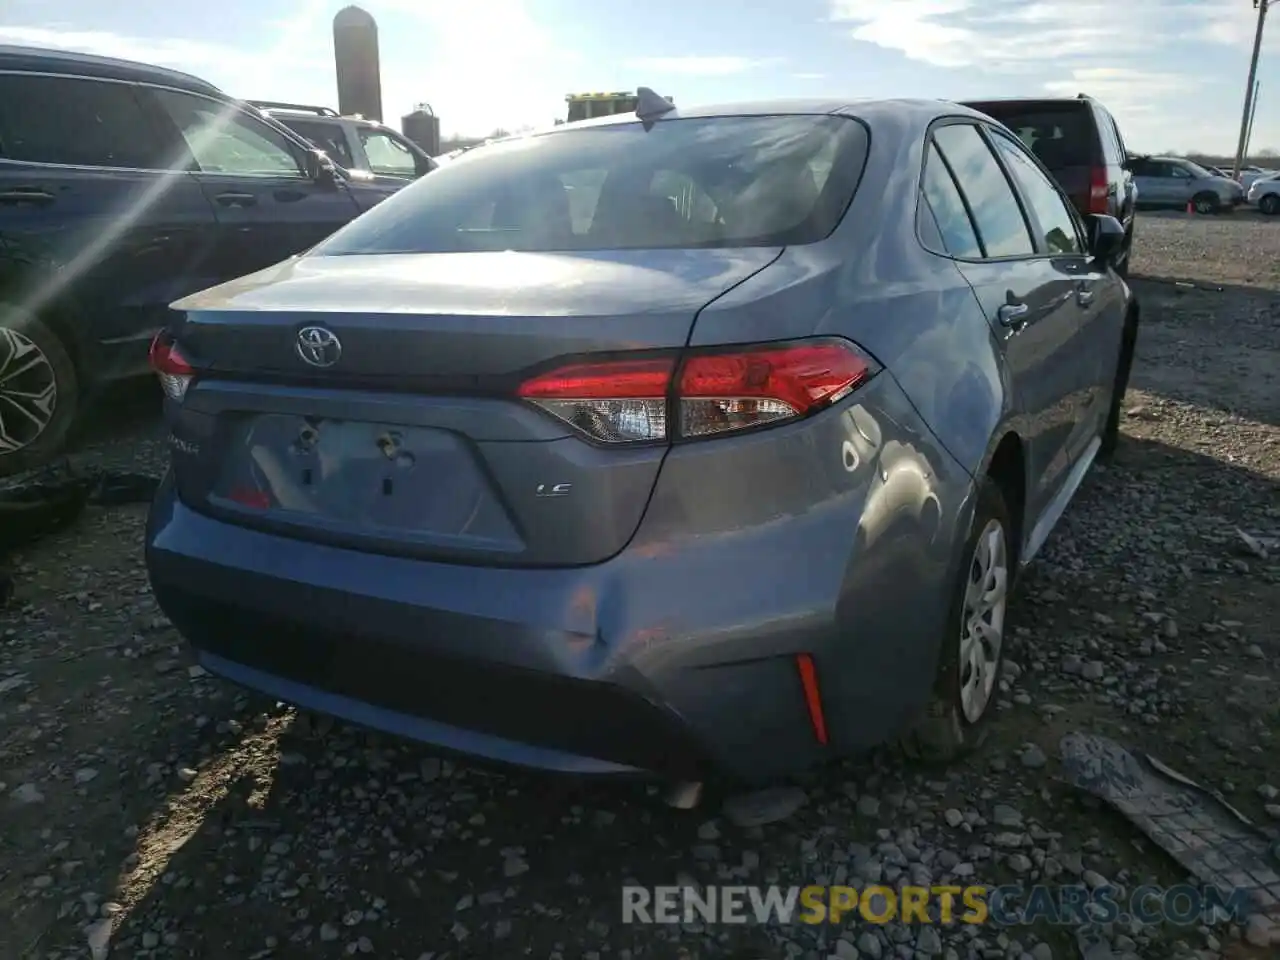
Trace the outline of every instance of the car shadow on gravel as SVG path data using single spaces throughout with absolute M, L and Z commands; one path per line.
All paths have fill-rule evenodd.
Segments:
M 1131 281 L 1143 310 L 1132 385 L 1147 391 L 1269 425 L 1280 426 L 1280 292 L 1272 288 L 1192 282 L 1180 278 L 1141 275 Z

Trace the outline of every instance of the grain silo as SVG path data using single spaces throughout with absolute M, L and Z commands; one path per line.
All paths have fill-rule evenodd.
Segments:
M 333 22 L 334 44 L 339 110 L 344 115 L 358 114 L 367 118 L 382 121 L 382 111 L 377 27 L 373 17 L 366 11 L 356 6 L 348 6 L 337 12 Z
M 402 117 L 401 128 L 406 137 L 420 147 L 429 155 L 434 157 L 440 153 L 440 122 L 429 104 L 416 105 L 414 111 Z

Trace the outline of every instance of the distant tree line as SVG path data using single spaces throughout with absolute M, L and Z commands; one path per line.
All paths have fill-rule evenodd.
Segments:
M 461 148 L 474 146 L 491 139 L 497 139 L 530 130 L 534 127 L 524 127 L 513 130 L 509 130 L 505 128 L 497 128 L 486 135 L 478 137 L 455 134 L 441 139 L 440 153 L 444 154 Z
M 1182 157 L 1198 163 L 1215 166 L 1225 169 L 1231 166 L 1234 162 L 1234 155 L 1226 156 L 1195 151 L 1168 151 L 1154 155 L 1176 157 Z M 1242 160 L 1242 165 L 1249 166 L 1274 167 L 1276 159 L 1280 157 L 1280 151 L 1273 148 L 1264 148 L 1249 155 Z

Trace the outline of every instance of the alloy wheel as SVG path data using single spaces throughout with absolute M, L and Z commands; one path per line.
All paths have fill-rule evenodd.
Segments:
M 16 452 L 30 445 L 44 432 L 53 418 L 57 403 L 57 378 L 51 363 L 42 350 L 28 337 L 14 329 L 0 327 L 0 455 Z
M 1213 202 L 1207 199 L 1201 199 L 1196 201 L 1195 208 L 1196 212 L 1200 214 L 1208 214 L 1214 212 L 1214 206 Z
M 1002 650 L 1009 579 L 1007 540 L 1004 527 L 999 520 L 993 519 L 986 524 L 976 542 L 966 585 L 960 641 L 959 672 L 961 708 L 965 718 L 971 724 L 981 719 L 994 693 Z

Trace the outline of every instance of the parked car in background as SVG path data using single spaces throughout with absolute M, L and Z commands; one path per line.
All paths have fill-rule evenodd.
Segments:
M 998 693 L 1009 588 L 1049 535 L 1096 458 L 1114 449 L 1138 320 L 1137 302 L 1109 265 L 1126 235 L 1108 214 L 1082 219 L 1027 146 L 984 114 L 941 101 L 769 102 L 680 110 L 642 95 L 643 113 L 598 119 L 479 147 L 402 191 L 299 258 L 181 300 L 152 353 L 173 438 L 172 466 L 148 516 L 146 562 L 157 601 L 213 673 L 310 709 L 467 753 L 537 767 L 607 774 L 649 771 L 689 781 L 715 770 L 746 779 L 771 777 L 900 736 L 908 750 L 949 757 L 971 746 Z
M 310 247 L 395 190 L 384 186 L 349 182 L 301 138 L 196 77 L 151 66 L 69 52 L 0 45 L 0 476 L 41 464 L 60 449 L 85 398 L 100 384 L 147 371 L 147 347 L 175 298 L 275 263 Z
M 1280 174 L 1274 173 L 1268 176 L 1260 177 L 1254 180 L 1246 195 L 1247 202 L 1252 205 L 1257 206 L 1262 213 L 1269 215 L 1280 213 Z
M 1123 137 L 1112 115 L 1099 101 L 1082 94 L 1072 98 L 1047 98 L 968 101 L 966 105 L 998 120 L 1020 137 L 1055 178 L 1082 216 L 1101 214 L 1117 218 L 1125 229 L 1126 239 L 1117 254 L 1114 266 L 1124 276 L 1128 272 L 1135 224 L 1136 196 L 1132 178 L 1125 166 L 1127 154 Z
M 1247 191 L 1258 179 L 1269 177 L 1277 173 L 1277 171 L 1259 167 L 1254 165 L 1250 165 L 1242 167 L 1238 181 L 1241 185 L 1243 190 Z
M 1233 209 L 1245 201 L 1244 190 L 1239 183 L 1227 177 L 1218 176 L 1193 161 L 1180 158 L 1135 156 L 1131 158 L 1130 166 L 1139 190 L 1138 203 L 1145 208 L 1170 208 L 1185 209 L 1190 205 L 1196 213 L 1206 214 Z
M 336 163 L 348 171 L 355 171 L 374 176 L 410 181 L 435 169 L 436 161 L 419 146 L 399 132 L 381 123 L 356 116 L 341 116 L 331 108 L 267 101 L 249 101 L 258 109 L 295 132 L 323 151 Z

